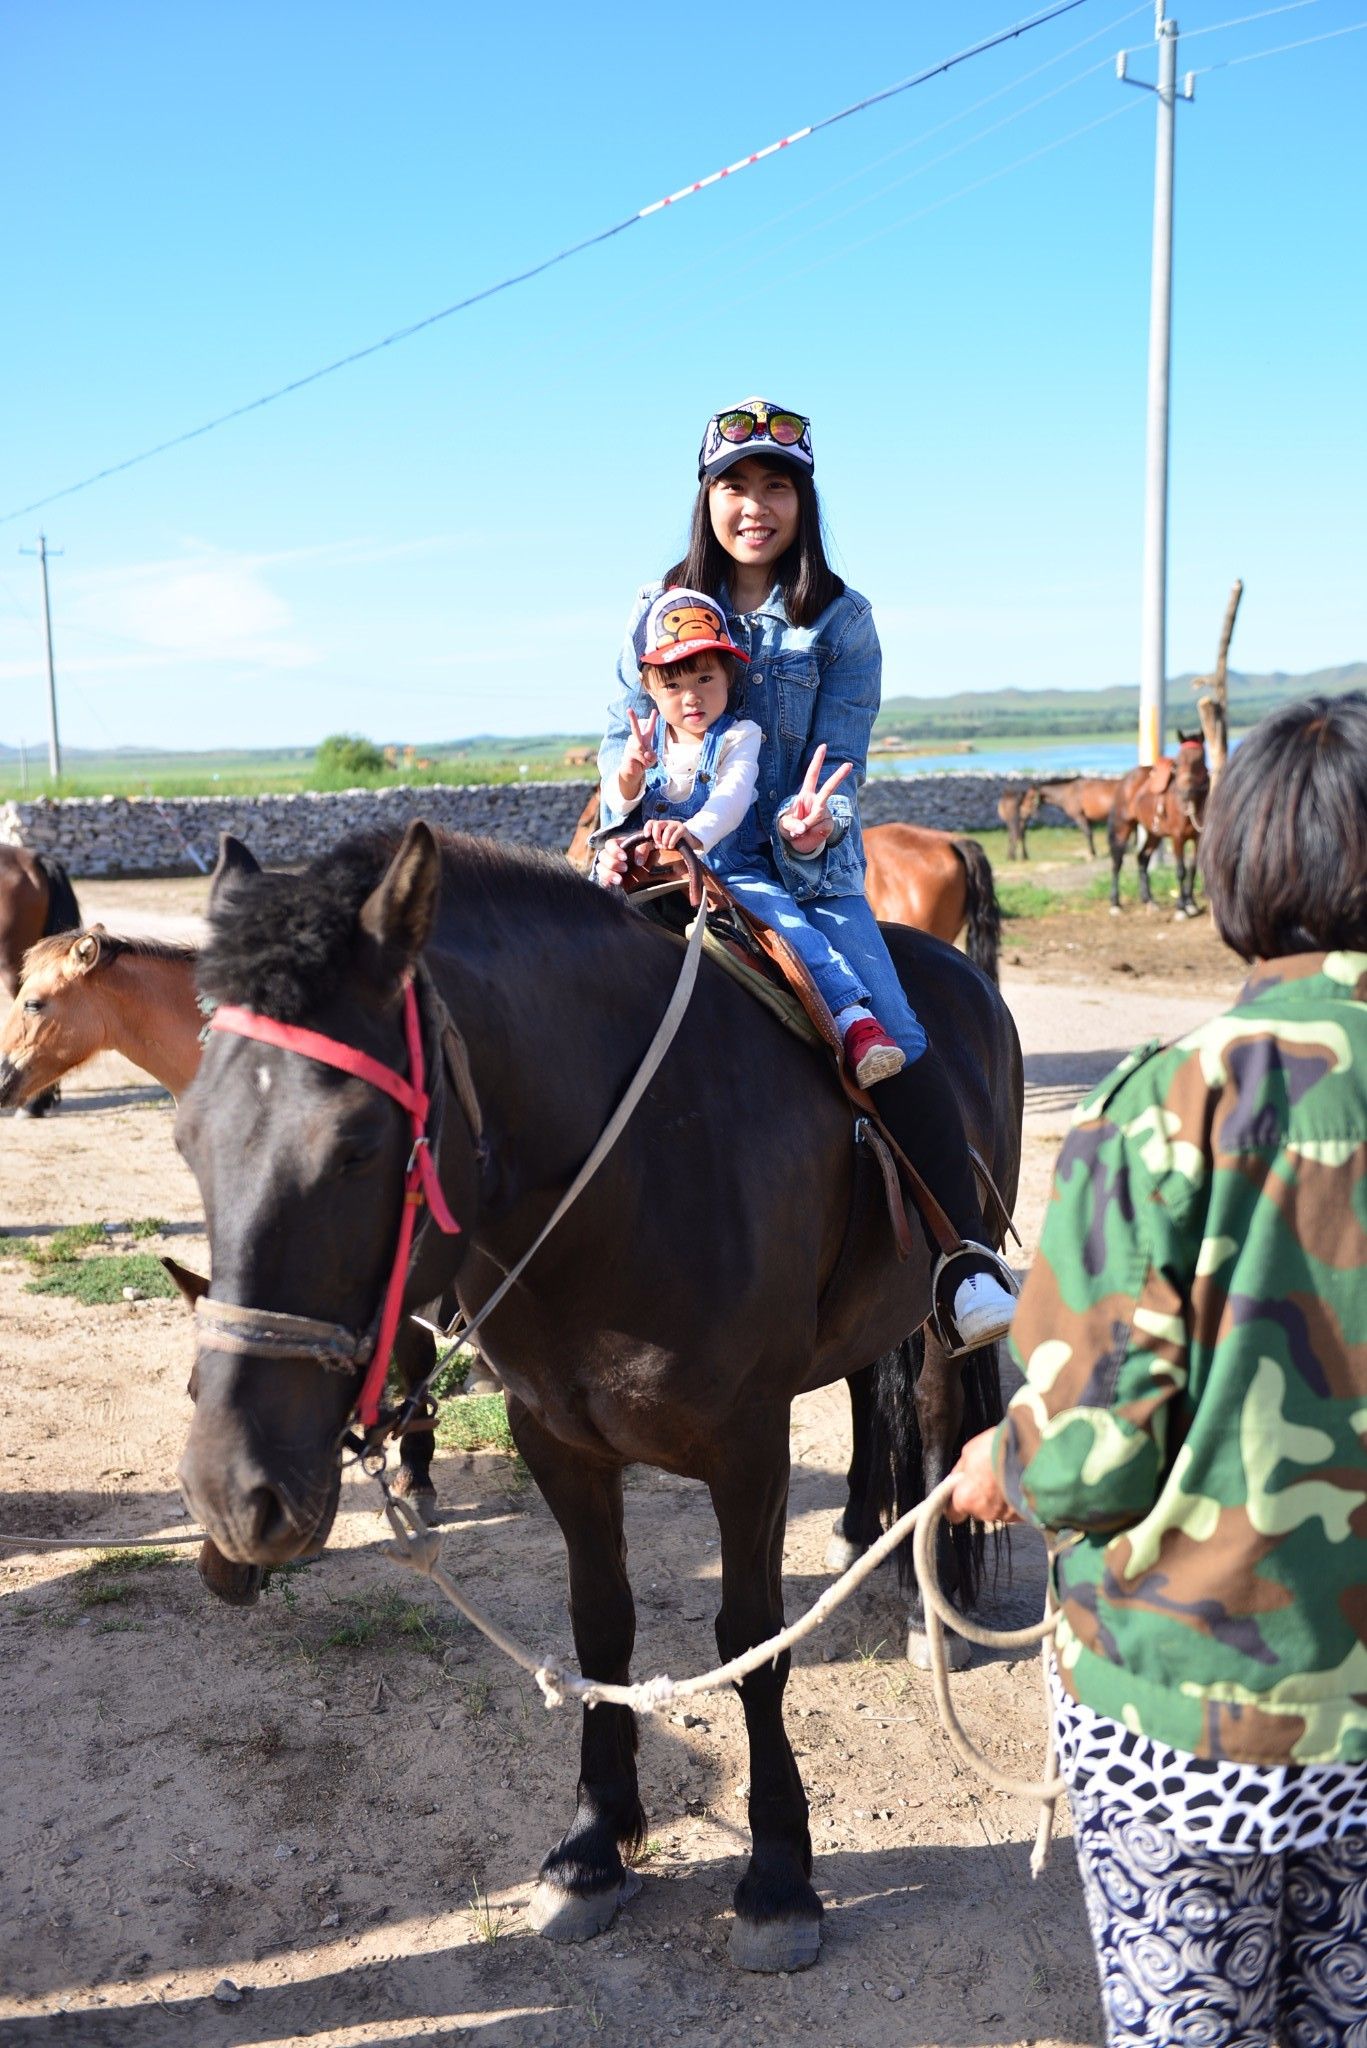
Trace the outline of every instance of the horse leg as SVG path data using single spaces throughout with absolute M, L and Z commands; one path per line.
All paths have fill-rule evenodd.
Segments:
M 535 1931 L 559 1942 L 581 1942 L 603 1932 L 640 1884 L 624 1865 L 621 1849 L 635 1850 L 646 1833 L 637 1780 L 635 1715 L 628 1709 L 605 1704 L 583 1711 L 576 1813 L 570 1828 L 544 1860 L 528 1918 Z M 512 1395 L 506 1403 L 513 1436 L 563 1534 L 568 1556 L 570 1612 L 577 1658 L 585 1676 L 612 1683 L 627 1683 L 634 1638 L 634 1605 L 625 1566 L 621 1469 L 596 1464 L 557 1442 Z
M 927 1496 L 955 1465 L 965 1442 L 1001 1420 L 1003 1412 L 997 1345 L 987 1345 L 950 1360 L 927 1327 L 924 1365 L 916 1383 L 915 1405 L 922 1446 L 923 1492 Z M 976 1521 L 950 1527 L 942 1521 L 938 1534 L 936 1561 L 939 1583 L 949 1598 L 966 1614 L 974 1607 L 983 1577 L 987 1531 Z M 907 1656 L 911 1662 L 925 1669 L 930 1659 L 919 1583 L 912 1577 L 908 1617 Z M 947 1631 L 945 1637 L 946 1658 L 951 1668 L 960 1669 L 972 1659 L 967 1641 Z
M 788 1653 L 744 1679 L 739 1688 L 749 1738 L 751 1858 L 734 1894 L 735 1919 L 730 1938 L 730 1957 L 739 1968 L 766 1972 L 808 1968 L 818 1957 L 823 1907 L 810 1881 L 812 1862 L 807 1800 L 783 1724 L 782 1703 L 790 1666 Z M 783 1625 L 781 1572 L 789 1477 L 787 1406 L 763 1422 L 753 1421 L 744 1443 L 709 1483 L 721 1535 L 722 1603 L 716 1622 L 716 1640 L 723 1659 L 730 1660 L 777 1632 Z
M 1084 817 L 1082 822 L 1087 841 L 1088 857 L 1095 860 L 1096 853 L 1093 822 L 1088 818 Z
M 434 1426 L 407 1431 L 399 1440 L 400 1469 L 393 1482 L 394 1494 L 410 1499 L 421 1521 L 429 1527 L 436 1521 L 437 1497 L 430 1471 L 435 1445 Z M 394 1342 L 394 1360 L 405 1395 L 410 1393 L 432 1372 L 436 1354 L 434 1333 L 406 1317 L 400 1323 Z
M 1119 824 L 1113 819 L 1110 825 L 1108 834 L 1112 873 L 1110 907 L 1113 914 L 1120 911 L 1120 879 L 1124 856 L 1130 836 L 1128 824 Z
M 826 1567 L 836 1572 L 846 1571 L 881 1533 L 879 1518 L 872 1496 L 872 1445 L 875 1366 L 870 1366 L 846 1379 L 851 1403 L 852 1449 L 847 1478 L 847 1502 L 835 1522 L 825 1558 Z
M 1137 857 L 1139 896 L 1142 907 L 1150 909 L 1154 907 L 1149 880 L 1149 867 L 1157 842 L 1141 825 L 1138 836 Z

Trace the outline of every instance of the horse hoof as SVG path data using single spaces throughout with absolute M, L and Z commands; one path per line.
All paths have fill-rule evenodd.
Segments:
M 843 1533 L 841 1521 L 837 1520 L 825 1553 L 825 1564 L 827 1569 L 836 1573 L 842 1573 L 849 1569 L 864 1553 L 867 1546 L 854 1544 Z
M 436 1525 L 439 1516 L 436 1488 L 429 1483 L 420 1485 L 412 1481 L 406 1470 L 401 1470 L 393 1482 L 391 1490 L 398 1497 L 407 1499 L 421 1523 L 428 1528 Z
M 946 1629 L 944 1633 L 945 1663 L 951 1671 L 963 1670 L 971 1663 L 972 1647 L 965 1639 Z M 907 1661 L 917 1668 L 927 1670 L 931 1668 L 929 1635 L 911 1625 L 907 1632 L 906 1651 Z
M 760 1973 L 792 1972 L 811 1968 L 818 1959 L 821 1942 L 821 1924 L 819 1919 L 779 1918 L 758 1922 L 737 1917 L 733 1922 L 729 1939 L 730 1962 L 739 1969 Z
M 1120 916 L 1122 913 L 1121 906 L 1117 904 L 1109 905 L 1109 914 L 1113 916 Z
M 587 1894 L 569 1892 L 543 1879 L 538 1885 L 527 1913 L 528 1923 L 534 1932 L 552 1941 L 569 1944 L 585 1942 L 604 1932 L 611 1924 L 620 1908 L 636 1896 L 641 1889 L 641 1878 L 629 1870 L 619 1885 Z

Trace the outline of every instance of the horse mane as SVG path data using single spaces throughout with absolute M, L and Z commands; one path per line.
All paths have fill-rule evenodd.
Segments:
M 350 836 L 297 872 L 235 873 L 221 889 L 210 913 L 210 935 L 200 956 L 199 983 L 202 994 L 213 1002 L 239 1004 L 286 1023 L 300 1023 L 336 990 L 354 960 L 357 916 L 398 849 L 397 834 L 367 833 Z M 503 922 L 531 914 L 555 919 L 612 920 L 627 915 L 617 893 L 591 885 L 560 856 L 469 835 L 434 831 L 441 857 L 443 892 L 448 902 L 486 907 Z
M 122 935 L 92 928 L 88 931 L 67 929 L 39 940 L 26 951 L 23 970 L 25 976 L 38 969 L 66 958 L 71 948 L 82 936 L 90 935 L 97 939 L 100 948 L 98 965 L 104 967 L 120 957 L 192 962 L 198 958 L 199 948 L 193 942 L 164 940 L 152 937 Z

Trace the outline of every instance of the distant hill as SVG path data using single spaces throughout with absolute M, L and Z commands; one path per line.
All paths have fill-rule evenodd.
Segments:
M 1138 717 L 1138 685 L 1089 690 L 1007 688 L 930 698 L 908 697 L 885 699 L 874 731 L 881 738 L 968 740 L 1133 732 Z M 1354 689 L 1367 690 L 1367 662 L 1357 662 L 1302 674 L 1229 672 L 1229 695 L 1233 723 L 1246 727 L 1280 704 L 1313 694 L 1339 695 Z M 1198 723 L 1192 673 L 1169 679 L 1167 694 L 1168 723 L 1196 729 Z

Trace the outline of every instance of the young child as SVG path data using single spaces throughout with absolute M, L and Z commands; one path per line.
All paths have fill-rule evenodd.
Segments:
M 777 928 L 809 971 L 841 1034 L 846 1065 L 859 1087 L 871 1087 L 902 1070 L 906 1056 L 871 1013 L 868 992 L 842 957 L 789 896 L 760 867 L 739 829 L 753 805 L 763 736 L 756 722 L 735 717 L 729 708 L 734 680 L 749 657 L 731 641 L 717 603 L 699 591 L 673 586 L 655 598 L 645 621 L 640 680 L 655 707 L 643 724 L 633 709 L 628 714 L 631 728 L 616 774 L 618 801 L 610 807 L 632 824 L 636 814 L 656 845 L 667 850 L 686 842 L 743 901 L 753 892 L 756 912 Z M 791 830 L 807 829 L 850 768 L 847 762 L 821 785 L 825 749 L 819 747 L 807 775 Z M 600 849 L 595 874 L 606 886 L 621 886 L 629 861 L 618 840 L 607 840 Z

